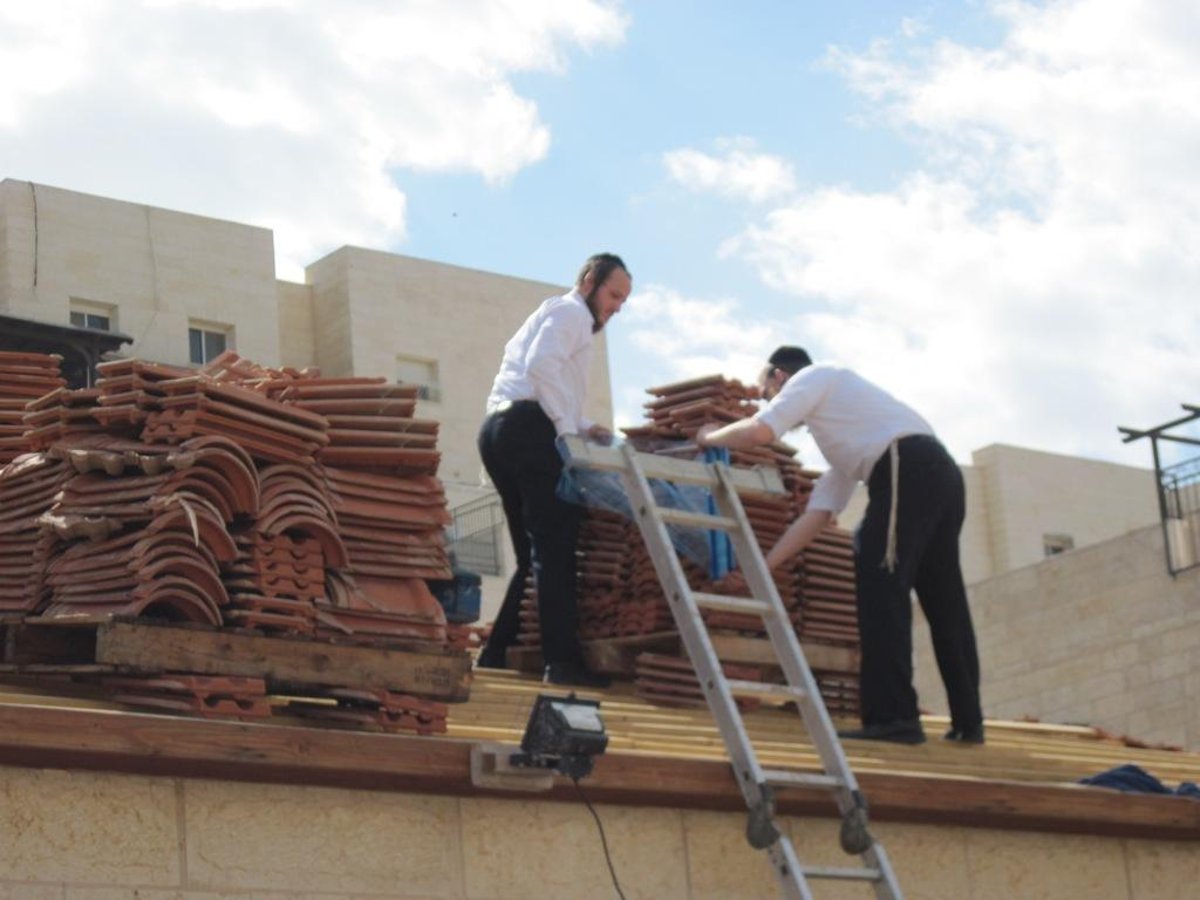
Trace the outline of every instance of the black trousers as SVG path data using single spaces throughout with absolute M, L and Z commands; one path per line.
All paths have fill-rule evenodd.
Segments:
M 546 663 L 584 663 L 578 636 L 575 550 L 582 510 L 558 498 L 555 490 L 564 465 L 555 446 L 556 429 L 536 401 L 518 401 L 505 410 L 488 415 L 481 428 L 477 442 L 485 468 L 501 498 L 516 558 L 516 567 L 483 653 L 495 658 L 516 642 L 520 624 L 520 604 L 531 569 L 535 577 L 543 658 Z
M 884 565 L 892 492 L 890 458 L 886 452 L 873 468 L 868 481 L 869 503 L 855 538 L 858 618 L 862 648 L 861 677 L 862 721 L 866 725 L 914 719 L 919 715 L 916 692 L 913 687 L 911 592 L 914 588 L 930 628 L 937 665 L 946 690 L 953 728 L 970 730 L 982 723 L 979 689 L 980 672 L 975 637 L 959 560 L 959 536 L 965 515 L 965 490 L 960 469 L 939 441 L 930 435 L 914 435 L 899 439 L 899 502 L 897 512 L 897 562 L 892 573 Z

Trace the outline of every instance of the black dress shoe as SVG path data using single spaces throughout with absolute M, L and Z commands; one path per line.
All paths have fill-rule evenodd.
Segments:
M 966 744 L 985 744 L 984 727 L 981 723 L 973 728 L 963 730 L 953 727 L 944 735 L 944 740 Z
M 599 689 L 603 689 L 611 686 L 612 680 L 609 676 L 591 671 L 581 664 L 577 663 L 551 663 L 546 666 L 543 681 L 550 684 L 563 685 L 571 685 Z
M 865 740 L 879 740 L 912 745 L 924 743 L 926 738 L 923 728 L 919 720 L 913 719 L 867 725 L 859 729 L 843 730 L 838 731 L 838 736 L 842 738 Z

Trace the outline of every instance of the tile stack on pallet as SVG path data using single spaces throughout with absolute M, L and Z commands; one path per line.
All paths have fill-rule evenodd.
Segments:
M 131 360 L 104 363 L 95 389 L 67 392 L 57 380 L 39 397 L 31 397 L 28 377 L 16 379 L 24 441 L 18 449 L 41 449 L 0 470 L 0 611 L 36 613 L 45 619 L 137 615 L 390 645 L 398 639 L 449 647 L 445 615 L 423 579 L 450 577 L 442 526 L 448 521 L 444 492 L 437 476 L 436 423 L 413 418 L 416 389 L 375 379 L 328 379 L 290 369 L 267 369 L 229 352 L 199 371 Z M 205 681 L 184 673 L 141 684 L 110 681 L 106 689 L 162 708 L 250 718 L 263 713 L 257 687 Z M 373 706 L 375 726 L 384 730 L 444 731 L 445 713 L 421 698 L 387 693 L 373 699 L 334 696 L 318 698 L 326 706 Z
M 74 471 L 62 460 L 32 454 L 0 467 L 0 613 L 31 613 L 44 602 L 46 570 L 58 543 L 56 537 L 41 526 L 39 519 L 51 506 Z
M 25 421 L 26 407 L 32 401 L 65 386 L 66 382 L 61 375 L 61 356 L 22 352 L 0 351 L 0 467 L 11 461 L 17 456 L 32 449 L 25 435 L 26 427 Z
M 425 581 L 451 578 L 443 530 L 450 520 L 444 491 L 435 474 L 441 457 L 436 447 L 438 422 L 416 418 L 417 387 L 387 383 L 383 378 L 296 378 L 266 380 L 262 386 L 268 396 L 325 418 L 329 424 L 328 443 L 317 452 L 318 469 L 328 496 L 328 505 L 346 548 L 346 562 L 330 577 L 329 605 L 323 605 L 317 627 L 320 634 L 352 634 L 363 640 L 409 639 L 445 643 L 450 635 L 444 612 Z

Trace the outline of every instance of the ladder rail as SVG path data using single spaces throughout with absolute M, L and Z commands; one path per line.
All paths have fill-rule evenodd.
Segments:
M 764 625 L 788 685 L 805 691 L 812 702 L 797 704 L 806 729 L 827 772 L 832 772 L 842 779 L 848 793 L 858 791 L 858 786 L 824 702 L 820 700 L 819 686 L 806 660 L 804 653 L 757 541 L 752 539 L 753 531 L 743 505 L 726 474 L 727 466 L 712 465 L 721 490 L 714 493 L 723 514 L 737 520 L 741 528 L 731 535 L 737 559 L 743 563 L 742 572 L 754 598 L 766 602 L 770 611 L 764 618 Z M 844 815 L 854 807 L 849 793 L 837 795 L 840 812 Z
M 841 783 L 841 789 L 833 791 L 841 816 L 862 815 L 865 829 L 865 809 L 864 800 L 795 630 L 785 608 L 730 473 L 729 465 L 713 462 L 710 466 L 719 487 L 714 492 L 717 506 L 724 516 L 734 518 L 740 526 L 730 534 L 736 558 L 742 565 L 742 571 L 753 598 L 766 603 L 770 610 L 762 620 L 788 685 L 806 693 L 796 704 L 807 732 L 822 762 L 825 773 Z M 878 900 L 892 900 L 902 895 L 883 846 L 872 840 L 859 855 L 867 862 L 867 870 L 841 870 L 841 877 L 861 877 L 864 871 L 879 873 L 872 879 Z M 807 873 L 814 877 L 826 877 L 827 869 L 815 868 Z M 859 876 L 846 876 L 847 871 L 859 871 Z
M 701 689 L 723 739 L 737 782 L 750 813 L 746 836 L 753 846 L 765 849 L 784 896 L 793 900 L 813 900 L 806 877 L 871 881 L 877 900 L 896 900 L 903 897 L 885 850 L 867 832 L 866 805 L 814 678 L 738 493 L 781 494 L 784 488 L 777 472 L 756 469 L 751 475 L 722 463 L 710 464 L 645 456 L 650 464 L 644 468 L 639 454 L 628 443 L 617 450 L 568 438 L 569 464 L 619 472 L 634 514 L 690 660 L 699 677 Z M 774 824 L 774 786 L 808 786 L 833 792 L 842 818 L 842 844 L 846 852 L 860 856 L 866 864 L 862 869 L 802 865 L 789 838 Z M 821 761 L 823 773 L 817 776 L 763 768 L 735 700 L 734 689 L 792 699 Z M 787 685 L 763 687 L 726 678 L 702 615 L 701 607 L 753 613 L 760 617 Z M 668 531 L 667 522 L 726 531 L 751 593 L 750 599 L 692 592 Z M 656 476 L 710 488 L 719 516 L 667 509 L 658 505 L 646 469 Z
M 657 514 L 652 489 L 630 445 L 622 447 L 628 466 L 622 473 L 637 522 L 647 543 L 651 557 L 693 666 L 700 677 L 700 686 L 724 736 L 730 728 L 736 733 L 737 747 L 730 747 L 731 741 L 726 739 L 726 746 L 731 756 L 736 780 L 748 807 L 763 803 L 761 788 L 764 782 L 763 769 L 754 752 L 731 691 L 718 667 L 715 672 L 713 663 L 718 657 L 687 584 L 687 580 L 664 523 Z

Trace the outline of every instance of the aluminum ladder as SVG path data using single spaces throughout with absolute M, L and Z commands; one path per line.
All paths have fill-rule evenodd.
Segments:
M 809 880 L 869 881 L 878 900 L 900 900 L 903 896 L 883 846 L 872 839 L 867 827 L 867 805 L 849 765 L 813 675 L 755 537 L 738 493 L 782 494 L 784 489 L 777 472 L 769 469 L 736 470 L 724 464 L 682 460 L 636 452 L 631 446 L 603 447 L 572 436 L 566 439 L 567 466 L 620 472 L 632 508 L 682 638 L 730 758 L 734 774 L 749 811 L 746 836 L 753 848 L 766 850 L 784 897 L 811 900 Z M 823 790 L 833 793 L 842 818 L 839 839 L 844 852 L 862 858 L 862 867 L 807 866 L 801 863 L 791 842 L 774 823 L 775 791 L 792 787 Z M 736 695 L 793 701 L 823 766 L 820 775 L 764 767 L 759 762 L 735 700 Z M 701 614 L 706 609 L 760 615 L 786 684 L 781 685 L 726 679 Z M 745 599 L 691 590 L 666 526 L 670 525 L 726 532 L 752 596 Z M 659 506 L 649 479 L 706 486 L 714 497 L 717 515 Z

